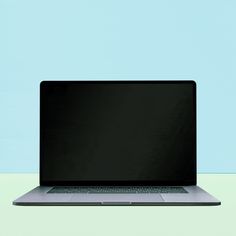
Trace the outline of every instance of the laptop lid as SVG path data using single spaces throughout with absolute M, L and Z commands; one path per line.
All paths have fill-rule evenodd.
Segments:
M 196 85 L 194 81 L 42 81 L 40 85 L 40 185 L 139 185 L 196 185 Z

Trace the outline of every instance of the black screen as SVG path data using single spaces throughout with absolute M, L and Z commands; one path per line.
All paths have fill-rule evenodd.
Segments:
M 148 81 L 42 81 L 40 88 L 40 185 L 89 184 L 118 184 L 137 184 L 182 185 L 195 184 L 196 180 L 196 112 L 195 95 L 196 87 L 193 81 L 172 81 L 166 82 Z

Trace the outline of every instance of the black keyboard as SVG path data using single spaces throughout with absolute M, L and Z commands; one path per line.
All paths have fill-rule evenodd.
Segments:
M 94 193 L 98 194 L 100 193 L 102 194 L 107 193 L 105 194 L 113 193 L 117 194 L 138 193 L 187 193 L 187 192 L 183 187 L 169 186 L 171 187 L 163 186 L 94 186 L 90 187 L 84 186 L 66 186 L 68 187 L 60 186 L 56 186 L 58 187 L 54 187 L 47 192 L 48 193 L 52 194 L 54 193 L 58 194 L 62 193 L 66 194 L 81 193 Z

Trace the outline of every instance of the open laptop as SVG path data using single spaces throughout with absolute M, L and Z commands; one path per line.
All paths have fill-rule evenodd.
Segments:
M 196 185 L 196 85 L 194 81 L 43 81 L 40 85 L 40 186 L 20 197 L 13 202 L 14 205 L 219 205 L 221 202 Z

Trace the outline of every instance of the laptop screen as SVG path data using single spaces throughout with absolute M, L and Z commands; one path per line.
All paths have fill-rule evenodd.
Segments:
M 196 184 L 196 87 L 194 81 L 66 81 L 42 81 L 40 87 L 40 185 L 84 185 L 91 184 L 98 185 L 102 184 L 107 185 L 187 185 Z

